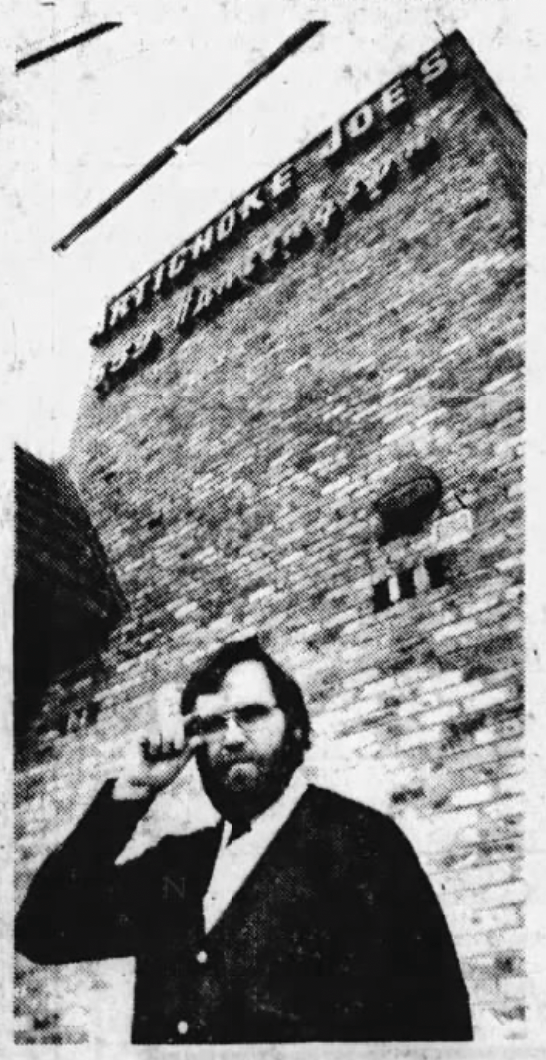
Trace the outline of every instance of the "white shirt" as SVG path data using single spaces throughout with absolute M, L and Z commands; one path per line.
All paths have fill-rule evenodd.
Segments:
M 307 782 L 301 769 L 298 769 L 277 801 L 251 822 L 250 830 L 229 844 L 232 828 L 230 822 L 225 822 L 219 850 L 208 889 L 203 902 L 205 932 L 208 933 L 221 917 L 229 905 L 233 897 L 241 887 L 281 827 L 286 821 L 307 788 Z

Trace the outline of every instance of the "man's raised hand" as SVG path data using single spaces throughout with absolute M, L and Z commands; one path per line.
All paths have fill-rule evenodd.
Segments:
M 174 781 L 186 766 L 201 741 L 198 736 L 189 736 L 186 730 L 186 722 L 180 712 L 180 694 L 176 686 L 169 684 L 162 688 L 156 698 L 156 722 L 135 734 L 129 746 L 126 761 L 114 788 L 114 799 L 139 799 L 156 795 Z

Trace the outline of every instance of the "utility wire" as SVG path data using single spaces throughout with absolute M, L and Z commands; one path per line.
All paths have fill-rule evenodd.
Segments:
M 112 195 L 97 206 L 51 247 L 56 252 L 67 250 L 81 235 L 88 231 L 143 184 L 158 172 L 178 154 L 180 148 L 187 146 L 213 124 L 261 80 L 272 72 L 323 28 L 328 24 L 324 21 L 316 20 L 309 22 L 289 37 L 272 53 L 247 74 L 198 119 L 191 124 L 170 143 L 150 159 L 140 170 L 121 185 Z
M 18 72 L 78 45 L 79 45 L 122 25 L 122 23 L 117 21 L 108 21 L 100 24 L 85 31 L 80 32 L 59 42 L 50 45 L 28 55 L 16 63 L 16 71 Z

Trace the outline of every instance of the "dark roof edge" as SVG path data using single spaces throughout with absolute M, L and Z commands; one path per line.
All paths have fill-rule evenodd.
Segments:
M 450 40 L 462 42 L 471 56 L 475 65 L 479 68 L 481 76 L 486 83 L 491 92 L 495 94 L 522 135 L 527 139 L 527 133 L 522 121 L 512 106 L 501 91 L 472 46 L 461 30 L 456 29 L 445 38 Z
M 30 473 L 48 484 L 50 489 L 62 487 L 61 492 L 65 494 L 61 502 L 64 506 L 64 515 L 69 516 L 71 511 L 79 516 L 81 529 L 87 534 L 87 543 L 101 571 L 111 595 L 110 604 L 110 617 L 114 619 L 119 618 L 128 610 L 128 602 L 118 581 L 114 568 L 102 543 L 100 536 L 91 519 L 77 486 L 72 477 L 63 457 L 51 463 L 44 461 L 16 442 L 14 448 L 15 482 L 19 476 L 23 479 Z
M 15 475 L 26 466 L 31 468 L 47 477 L 52 478 L 55 476 L 55 469 L 54 464 L 44 460 L 43 458 L 37 456 L 19 443 L 15 442 L 13 448 Z

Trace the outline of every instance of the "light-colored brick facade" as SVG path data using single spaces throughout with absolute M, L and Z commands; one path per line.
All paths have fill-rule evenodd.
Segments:
M 272 176 L 262 183 L 271 210 L 171 294 L 158 294 L 103 339 L 95 361 L 100 366 L 155 327 L 160 353 L 102 395 L 88 388 L 67 460 L 129 605 L 101 660 L 50 690 L 33 747 L 17 776 L 18 886 L 23 891 L 36 865 L 73 824 L 102 780 L 117 769 L 129 732 L 150 718 L 154 691 L 171 680 L 181 684 L 206 653 L 235 634 L 257 629 L 273 655 L 302 681 L 312 715 L 315 739 L 308 770 L 318 780 L 390 812 L 409 835 L 439 894 L 453 932 L 469 989 L 478 1039 L 508 1039 L 524 1035 L 523 732 L 523 509 L 524 363 L 523 132 L 459 33 L 440 43 L 451 74 L 426 83 L 426 57 L 401 77 L 409 104 L 389 115 L 384 88 L 370 100 L 379 134 L 360 138 L 336 166 L 324 159 L 327 132 L 292 160 L 294 193 L 283 203 L 270 194 Z M 22 1042 L 108 1037 L 91 999 L 111 1004 L 121 972 L 94 965 L 44 971 L 21 959 L 18 972 L 19 1027 Z M 385 480 L 410 457 L 435 470 L 444 487 L 440 507 L 417 534 L 379 544 L 373 503 Z M 133 848 L 172 828 L 185 828 L 208 815 L 194 775 L 157 801 Z M 76 718 L 90 699 L 101 706 L 94 726 L 70 723 L 64 736 L 54 730 L 60 713 Z M 231 303 L 214 294 L 230 271 L 248 278 Z M 350 205 L 355 179 L 368 180 L 369 202 Z M 200 309 L 192 330 L 177 322 L 189 306 Z M 412 597 L 400 591 L 402 571 L 414 571 Z M 440 555 L 441 575 L 436 589 L 427 562 Z M 381 582 L 386 583 L 386 606 L 373 604 Z M 421 135 L 431 149 L 415 164 Z

